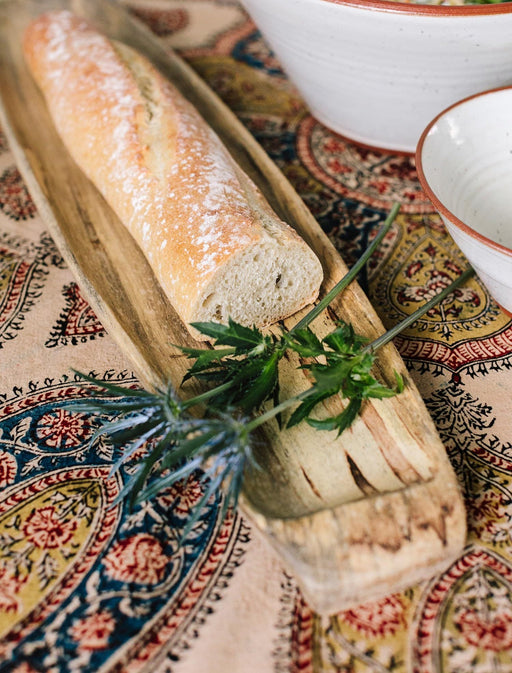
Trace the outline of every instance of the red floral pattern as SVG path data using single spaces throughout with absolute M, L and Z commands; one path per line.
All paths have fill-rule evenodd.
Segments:
M 158 497 L 160 504 L 165 507 L 171 507 L 174 513 L 180 516 L 188 516 L 190 511 L 199 501 L 203 493 L 202 489 L 198 481 L 191 476 L 186 480 L 177 482 L 171 487 L 162 492 Z
M 412 644 L 413 673 L 434 673 L 439 653 L 443 653 L 446 673 L 468 673 L 494 671 L 498 673 L 508 673 L 512 659 L 512 615 L 511 602 L 512 570 L 501 557 L 484 549 L 474 548 L 464 555 L 433 583 L 429 587 L 416 613 L 418 621 L 414 628 Z
M 434 208 L 423 192 L 418 181 L 414 159 L 408 156 L 392 155 L 380 150 L 361 147 L 335 134 L 308 115 L 299 126 L 297 140 L 297 148 L 300 160 L 313 176 L 336 193 L 348 198 L 353 198 L 362 203 L 375 207 L 388 209 L 394 201 L 401 202 L 401 213 L 432 213 Z
M 0 488 L 3 488 L 14 482 L 15 477 L 17 472 L 17 463 L 15 458 L 10 453 L 0 450 Z
M 497 652 L 509 651 L 512 647 L 512 612 L 503 612 L 493 615 L 491 620 L 483 620 L 475 611 L 469 610 L 464 610 L 455 618 L 455 622 L 469 645 Z
M 38 547 L 44 549 L 53 549 L 61 547 L 71 540 L 77 527 L 77 519 L 72 519 L 66 520 L 59 517 L 53 505 L 34 510 L 28 517 L 23 527 L 23 533 L 28 540 Z
M 349 623 L 354 628 L 365 636 L 370 638 L 381 637 L 392 635 L 406 625 L 405 606 L 400 596 L 396 594 L 377 601 L 365 603 L 355 608 L 340 612 L 339 619 Z
M 75 414 L 61 408 L 43 415 L 39 421 L 37 429 L 37 436 L 48 446 L 61 449 L 67 449 L 76 447 L 81 445 L 91 437 L 93 430 L 88 424 L 84 416 L 80 414 Z
M 115 625 L 115 621 L 108 610 L 104 610 L 86 617 L 75 622 L 70 631 L 73 639 L 79 643 L 79 649 L 91 651 L 105 649 L 108 645 L 109 636 L 114 631 Z
M 150 534 L 141 533 L 115 543 L 103 561 L 107 571 L 112 578 L 123 582 L 133 582 L 153 585 L 159 583 L 164 575 L 168 560 L 159 541 Z
M 41 477 L 23 481 L 0 498 L 1 536 L 2 540 L 0 566 L 9 569 L 4 574 L 6 582 L 0 574 L 0 587 L 6 601 L 18 600 L 18 614 L 4 613 L 3 626 L 7 628 L 0 642 L 0 662 L 8 658 L 14 648 L 48 618 L 56 615 L 63 602 L 74 593 L 112 540 L 119 522 L 119 506 L 112 506 L 119 493 L 119 480 L 109 478 L 110 465 L 73 467 L 49 471 Z M 17 396 L 14 402 L 10 400 L 2 406 L 3 418 L 18 414 L 20 409 L 31 410 L 43 401 L 46 405 L 52 397 L 56 402 L 62 393 L 76 394 L 77 388 L 66 383 L 53 391 L 46 386 L 40 395 Z M 76 533 L 70 537 L 76 525 Z
M 21 587 L 27 579 L 27 575 L 21 576 L 14 573 L 5 567 L 0 566 L 0 611 L 8 613 L 18 613 L 20 609 L 19 600 L 17 596 Z

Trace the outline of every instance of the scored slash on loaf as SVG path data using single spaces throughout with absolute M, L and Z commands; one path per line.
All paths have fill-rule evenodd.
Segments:
M 209 126 L 167 79 L 144 57 L 126 45 L 103 36 L 82 19 L 64 10 L 43 14 L 28 26 L 24 38 L 24 55 L 33 76 L 44 95 L 56 128 L 75 162 L 99 190 L 142 249 L 161 286 L 179 315 L 196 338 L 201 338 L 190 326 L 190 322 L 226 322 L 230 318 L 246 325 L 264 326 L 293 314 L 317 298 L 323 277 L 322 264 L 293 228 L 279 220 L 250 178 L 242 172 Z

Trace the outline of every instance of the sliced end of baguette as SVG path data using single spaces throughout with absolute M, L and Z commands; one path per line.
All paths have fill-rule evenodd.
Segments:
M 247 326 L 264 326 L 291 315 L 316 300 L 322 277 L 322 269 L 317 257 L 304 246 L 290 250 L 289 246 L 276 244 L 275 240 L 264 240 L 258 244 L 250 246 L 235 258 L 231 259 L 216 275 L 213 281 L 208 285 L 191 312 L 191 322 L 212 322 L 227 323 L 229 318 Z
M 237 165 L 233 163 L 233 168 L 254 218 L 260 229 L 259 241 L 251 244 L 235 255 L 220 268 L 201 294 L 192 311 L 189 322 L 217 322 L 226 324 L 230 318 L 243 325 L 262 327 L 276 322 L 292 315 L 317 299 L 323 278 L 323 269 L 317 257 L 305 242 L 293 229 L 278 218 L 254 183 Z M 194 338 L 201 338 L 194 329 Z

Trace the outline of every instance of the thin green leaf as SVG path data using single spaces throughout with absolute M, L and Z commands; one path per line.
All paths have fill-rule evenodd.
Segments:
M 279 353 L 274 352 L 268 361 L 264 362 L 259 375 L 252 380 L 250 388 L 248 392 L 242 399 L 240 405 L 243 410 L 249 412 L 255 409 L 259 409 L 264 402 L 272 397 L 278 382 L 278 373 Z
M 110 506 L 112 508 L 114 508 L 121 504 L 125 503 L 128 497 L 131 493 L 134 487 L 137 477 L 138 472 L 137 472 L 129 478 L 117 495 Z M 130 498 L 127 505 L 129 512 L 134 508 Z
M 370 398 L 379 399 L 390 398 L 396 396 L 397 392 L 396 390 L 387 387 L 375 381 L 375 384 L 365 387 L 363 395 L 364 398 Z
M 297 407 L 291 415 L 287 423 L 286 427 L 291 428 L 307 418 L 314 408 L 321 402 L 331 396 L 331 391 L 323 392 L 318 392 L 314 393 L 312 390 L 310 395 Z
M 221 488 L 224 476 L 222 472 L 219 475 L 211 479 L 204 493 L 198 502 L 194 504 L 193 508 L 182 533 L 181 539 L 185 540 L 188 536 L 197 522 L 201 514 L 203 508 L 217 491 Z M 201 485 L 205 485 L 205 481 L 201 481 Z
M 245 465 L 247 461 L 246 456 L 238 457 L 237 462 L 232 467 L 230 471 L 230 481 L 227 488 L 221 512 L 221 520 L 224 520 L 229 506 L 231 506 L 235 509 L 237 507 L 240 494 L 242 489 Z
M 204 369 L 208 369 L 214 366 L 218 366 L 218 362 L 223 360 L 222 359 L 235 353 L 236 349 L 232 348 L 228 348 L 224 349 L 215 349 L 201 350 L 198 355 L 194 356 L 192 355 L 189 357 L 195 357 L 196 361 L 188 371 L 183 380 L 186 381 Z M 194 349 L 187 349 L 183 348 L 184 352 L 196 350 Z
M 125 413 L 153 408 L 156 408 L 156 405 L 150 406 L 151 401 L 146 399 L 136 400 L 131 398 L 125 399 L 113 399 L 105 397 L 106 398 L 93 398 L 89 400 L 73 400 L 66 404 L 66 409 L 75 412 L 80 412 L 92 414 L 114 414 Z
M 123 452 L 119 459 L 112 465 L 109 476 L 112 477 L 120 468 L 120 467 L 132 457 L 134 453 L 153 437 L 159 433 L 164 427 L 164 423 L 160 423 L 155 426 L 151 425 L 148 430 L 139 434 L 135 435 L 136 439 Z
M 394 372 L 396 383 L 396 390 L 397 394 L 403 392 L 405 387 L 405 383 L 403 377 L 396 371 Z
M 111 425 L 114 426 L 108 433 L 114 442 L 119 446 L 126 445 L 143 435 L 148 431 L 152 431 L 155 426 L 164 422 L 158 414 L 153 417 L 148 416 L 133 418 L 129 417 L 122 421 L 117 421 L 117 429 L 115 420 Z
M 338 436 L 345 430 L 350 427 L 358 415 L 361 407 L 361 401 L 358 397 L 350 400 L 349 404 L 347 406 L 339 415 L 322 420 L 309 418 L 307 420 L 308 424 L 317 429 L 322 430 L 338 430 Z
M 265 339 L 262 333 L 255 327 L 251 328 L 243 326 L 235 321 L 230 319 L 228 325 L 213 322 L 203 323 L 192 323 L 192 326 L 203 334 L 214 338 L 217 345 L 221 345 L 232 346 L 245 349 L 257 347 Z
M 358 356 L 354 356 L 353 358 L 344 360 L 345 359 L 336 360 L 325 365 L 316 363 L 309 368 L 315 380 L 313 388 L 318 392 L 334 394 L 342 389 L 344 385 L 349 381 L 355 367 L 358 363 Z
M 212 431 L 201 434 L 176 444 L 162 460 L 161 470 L 171 469 L 185 458 L 189 458 L 196 455 L 196 452 L 204 446 L 206 446 L 210 440 L 217 435 L 217 430 L 212 430 Z
M 113 384 L 107 381 L 100 380 L 75 370 L 72 370 L 78 375 L 85 380 L 113 394 L 126 397 L 126 396 L 141 397 L 148 396 L 148 392 L 143 389 L 138 389 L 120 386 L 116 384 Z
M 356 334 L 351 324 L 339 322 L 337 328 L 334 330 L 323 339 L 323 343 L 327 344 L 334 352 L 345 354 L 355 354 L 360 348 L 366 344 L 368 340 Z
M 188 478 L 193 473 L 202 466 L 203 460 L 201 456 L 197 456 L 185 464 L 180 468 L 165 475 L 161 476 L 158 480 L 141 490 L 136 499 L 134 504 L 139 504 L 145 500 L 149 500 L 165 489 L 172 486 L 178 481 L 184 478 Z
M 91 437 L 89 441 L 91 445 L 95 443 L 95 441 L 104 435 L 114 436 L 126 429 L 130 428 L 132 429 L 140 423 L 135 423 L 133 419 L 130 416 L 129 418 L 117 419 L 108 423 L 104 423 L 99 427 L 96 430 Z M 144 420 L 147 420 L 147 416 L 144 416 Z
M 302 357 L 317 357 L 324 354 L 324 348 L 321 341 L 318 338 L 309 328 L 294 331 L 292 335 L 289 336 L 285 334 L 284 337 L 289 348 L 298 353 Z
M 171 431 L 162 437 L 153 448 L 145 457 L 135 475 L 135 479 L 131 480 L 130 497 L 130 509 L 133 509 L 135 500 L 138 494 L 149 477 L 152 471 L 162 458 L 164 451 L 170 451 L 174 433 Z

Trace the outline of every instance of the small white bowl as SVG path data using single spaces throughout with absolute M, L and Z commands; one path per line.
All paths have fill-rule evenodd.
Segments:
M 389 150 L 414 153 L 421 132 L 434 116 L 453 103 L 478 92 L 512 84 L 512 2 L 493 4 L 454 6 L 393 2 L 385 0 L 241 0 L 315 117 L 336 132 L 359 143 Z
M 512 314 L 512 86 L 485 92 L 460 101 L 437 116 L 427 127 L 420 138 L 416 153 L 416 165 L 422 188 L 441 216 L 451 236 L 470 262 L 498 304 Z

